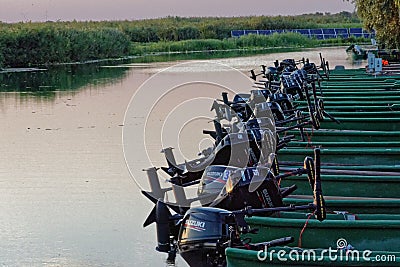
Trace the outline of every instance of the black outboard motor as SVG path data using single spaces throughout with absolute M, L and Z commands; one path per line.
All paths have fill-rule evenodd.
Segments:
M 257 104 L 255 108 L 254 115 L 257 118 L 265 117 L 269 117 L 271 113 L 271 111 L 275 121 L 276 122 L 285 120 L 285 116 L 283 111 L 278 102 L 265 102 L 263 103 Z
M 280 93 L 276 94 L 271 94 L 268 98 L 268 102 L 277 102 L 283 111 L 289 110 L 293 110 L 294 108 L 293 102 L 293 98 L 292 96 L 288 94 L 283 94 Z
M 308 73 L 306 74 L 317 74 L 318 72 L 318 70 L 315 64 L 313 63 L 308 63 L 304 64 L 304 65 L 302 69 Z
M 290 73 L 296 70 L 297 68 L 291 65 L 288 65 L 290 66 L 286 66 L 283 70 L 282 73 L 286 73 L 284 74 L 289 73 Z
M 225 257 L 225 249 L 231 238 L 231 234 L 238 227 L 230 211 L 214 208 L 204 208 L 193 208 L 187 211 L 181 223 L 181 228 L 178 237 L 177 245 L 180 254 L 187 263 L 192 267 L 222 266 L 226 266 Z
M 282 79 L 281 88 L 281 92 L 284 93 L 292 95 L 293 97 L 301 100 L 305 98 L 304 97 L 302 91 L 302 85 L 297 82 L 291 75 L 282 75 L 281 81 Z
M 265 102 L 268 97 L 270 94 L 269 90 L 263 89 L 259 89 L 255 90 L 251 90 L 251 92 L 249 100 L 249 105 L 253 106 L 257 104 Z
M 279 64 L 278 71 L 283 72 L 285 68 L 290 67 L 296 68 L 296 63 L 294 59 L 286 59 L 282 60 Z
M 255 208 L 266 208 L 279 207 L 283 206 L 281 191 L 273 174 L 269 168 L 261 167 L 238 168 L 227 166 L 210 166 L 205 169 L 198 188 L 198 195 L 203 206 L 211 206 L 231 210 L 235 210 L 242 209 L 248 206 Z

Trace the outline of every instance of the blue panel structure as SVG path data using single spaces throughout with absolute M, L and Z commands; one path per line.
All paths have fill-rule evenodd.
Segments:
M 325 38 L 324 37 L 322 29 L 310 29 L 310 35 L 313 39 L 314 38 L 321 40 Z
M 252 34 L 258 34 L 258 31 L 256 30 L 245 30 L 244 33 L 245 31 L 245 35 Z
M 347 28 L 335 28 L 336 33 L 337 35 L 346 34 L 347 34 L 348 36 L 349 32 Z
M 323 39 L 333 39 L 337 38 L 337 35 L 335 34 L 324 34 L 323 37 Z
M 352 35 L 361 35 L 363 32 L 362 28 L 350 28 L 349 30 L 349 34 Z
M 336 34 L 335 29 L 331 28 L 323 28 L 322 31 L 324 35 L 331 35 L 335 36 Z
M 343 38 L 349 38 L 350 35 L 347 33 L 337 33 L 337 37 L 340 38 L 338 37 Z
M 375 32 L 373 31 L 368 31 L 363 29 L 362 31 L 363 33 L 364 38 L 375 38 Z
M 354 33 L 350 35 L 353 36 L 357 38 L 359 38 L 364 37 L 362 33 Z
M 231 37 L 239 37 L 243 35 L 244 35 L 244 31 L 242 30 L 232 30 L 231 33 Z
M 310 34 L 313 35 L 322 35 L 323 34 L 322 29 L 310 29 Z
M 310 38 L 311 37 L 310 34 L 310 30 L 308 29 L 297 29 L 293 30 L 293 31 L 301 34 Z
M 360 28 L 321 28 L 317 29 L 295 29 L 263 30 L 235 30 L 231 31 L 231 37 L 239 37 L 243 35 L 251 34 L 264 35 L 268 35 L 276 33 L 293 32 L 299 33 L 310 38 L 315 38 L 320 40 L 324 39 L 341 38 L 348 38 L 351 36 L 358 37 L 371 38 L 375 38 L 375 32 L 369 32 Z
M 310 30 L 308 29 L 296 29 L 295 31 L 304 35 L 309 35 L 310 34 Z
M 272 31 L 270 30 L 260 30 L 258 31 L 260 35 L 268 35 L 272 34 Z

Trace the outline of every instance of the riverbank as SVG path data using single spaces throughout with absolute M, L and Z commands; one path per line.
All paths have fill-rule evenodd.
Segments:
M 356 42 L 359 43 L 367 43 L 369 40 L 362 38 L 333 39 L 319 40 L 309 38 L 297 33 L 288 32 L 286 33 L 276 33 L 268 36 L 262 35 L 248 35 L 237 38 L 230 38 L 222 40 L 210 39 L 198 40 L 171 41 L 167 42 L 163 41 L 150 43 L 143 43 L 135 44 L 132 48 L 131 53 L 135 55 L 141 55 L 153 53 L 166 53 L 183 52 L 187 53 L 194 52 L 212 52 L 235 51 L 233 50 L 242 51 L 271 50 L 284 48 L 291 49 L 313 48 L 320 47 L 333 46 L 348 45 Z
M 353 40 L 336 39 L 324 40 L 309 39 L 296 33 L 286 33 L 282 34 L 276 34 L 269 36 L 260 36 L 252 35 L 222 40 L 206 39 L 208 40 L 192 40 L 134 44 L 130 44 L 128 48 L 121 50 L 129 50 L 129 53 L 118 53 L 117 50 L 110 54 L 100 53 L 96 56 L 93 55 L 89 58 L 83 55 L 77 54 L 78 48 L 66 53 L 70 55 L 61 59 L 57 51 L 57 57 L 52 57 L 52 48 L 47 55 L 43 52 L 32 49 L 23 55 L 23 59 L 19 59 L 22 52 L 17 51 L 14 53 L 15 57 L 4 60 L 0 64 L 0 73 L 18 71 L 21 69 L 24 71 L 37 67 L 47 67 L 52 65 L 87 64 L 106 62 L 113 64 L 123 62 L 132 62 L 140 63 L 161 62 L 183 60 L 195 60 L 238 57 L 285 52 L 298 52 L 310 48 L 338 47 L 342 46 L 346 47 L 351 44 Z M 369 43 L 365 39 L 359 38 L 353 42 L 361 44 Z M 60 60 L 53 60 L 58 57 Z M 37 48 L 40 50 L 45 48 Z
M 317 40 L 308 38 L 296 33 L 275 34 L 270 36 L 261 36 L 253 35 L 236 38 L 231 38 L 231 31 L 243 29 L 253 30 L 262 29 L 293 29 L 298 28 L 361 27 L 361 23 L 354 13 L 343 12 L 336 14 L 307 14 L 299 16 L 254 17 L 208 18 L 192 18 L 170 17 L 158 19 L 130 21 L 72 22 L 19 23 L 9 24 L 0 22 L 0 68 L 11 67 L 33 67 L 41 65 L 91 61 L 95 60 L 126 57 L 139 56 L 155 53 L 164 53 L 198 51 L 205 51 L 209 52 L 231 50 L 252 50 L 283 47 L 294 48 L 315 47 L 328 44 L 344 44 L 356 41 L 353 37 L 346 39 Z

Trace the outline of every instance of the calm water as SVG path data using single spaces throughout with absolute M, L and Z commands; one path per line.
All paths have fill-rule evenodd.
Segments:
M 125 112 L 132 96 L 152 74 L 173 63 L 152 63 L 102 67 L 84 66 L 61 68 L 54 68 L 50 70 L 15 74 L 0 74 L 0 115 L 2 126 L 0 133 L 0 266 L 165 266 L 165 255 L 155 252 L 155 226 L 143 229 L 142 224 L 152 207 L 149 201 L 143 198 L 138 187 L 130 176 L 124 160 L 122 136 Z M 275 59 L 308 57 L 311 61 L 320 62 L 317 51 L 300 52 L 226 59 L 209 61 L 218 62 L 245 71 L 263 64 L 271 65 Z M 183 66 L 160 76 L 167 83 L 171 80 L 201 72 L 203 76 L 218 76 L 218 68 L 205 71 Z M 343 48 L 319 49 L 332 66 L 339 64 L 348 67 L 362 67 L 348 62 Z M 199 148 L 195 146 L 191 152 L 192 143 L 185 140 L 182 148 L 189 157 L 195 155 Z M 140 169 L 148 166 L 139 155 L 131 161 L 131 167 Z M 144 118 L 139 115 L 129 120 L 139 129 L 144 128 Z M 156 142 L 149 145 L 151 152 L 159 154 L 161 144 Z M 152 119 L 153 126 L 159 125 L 167 119 Z M 163 163 L 161 156 L 153 162 L 158 166 Z M 150 94 L 157 96 L 159 88 L 152 88 Z M 142 142 L 138 136 L 131 136 L 135 142 Z M 177 266 L 186 266 L 184 262 L 178 260 Z M 186 132 L 201 131 L 189 127 Z M 204 109 L 211 107 L 206 103 Z M 197 127 L 204 124 L 204 120 Z

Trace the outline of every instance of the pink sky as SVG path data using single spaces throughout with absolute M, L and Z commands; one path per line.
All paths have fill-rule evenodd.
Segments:
M 258 15 L 291 15 L 320 12 L 324 12 L 336 13 L 342 11 L 354 11 L 354 5 L 346 1 L 340 0 L 198 0 L 194 1 L 184 0 L 72 0 L 0 0 L 0 21 L 6 22 L 60 20 L 111 20 L 138 19 L 170 16 L 235 16 Z

